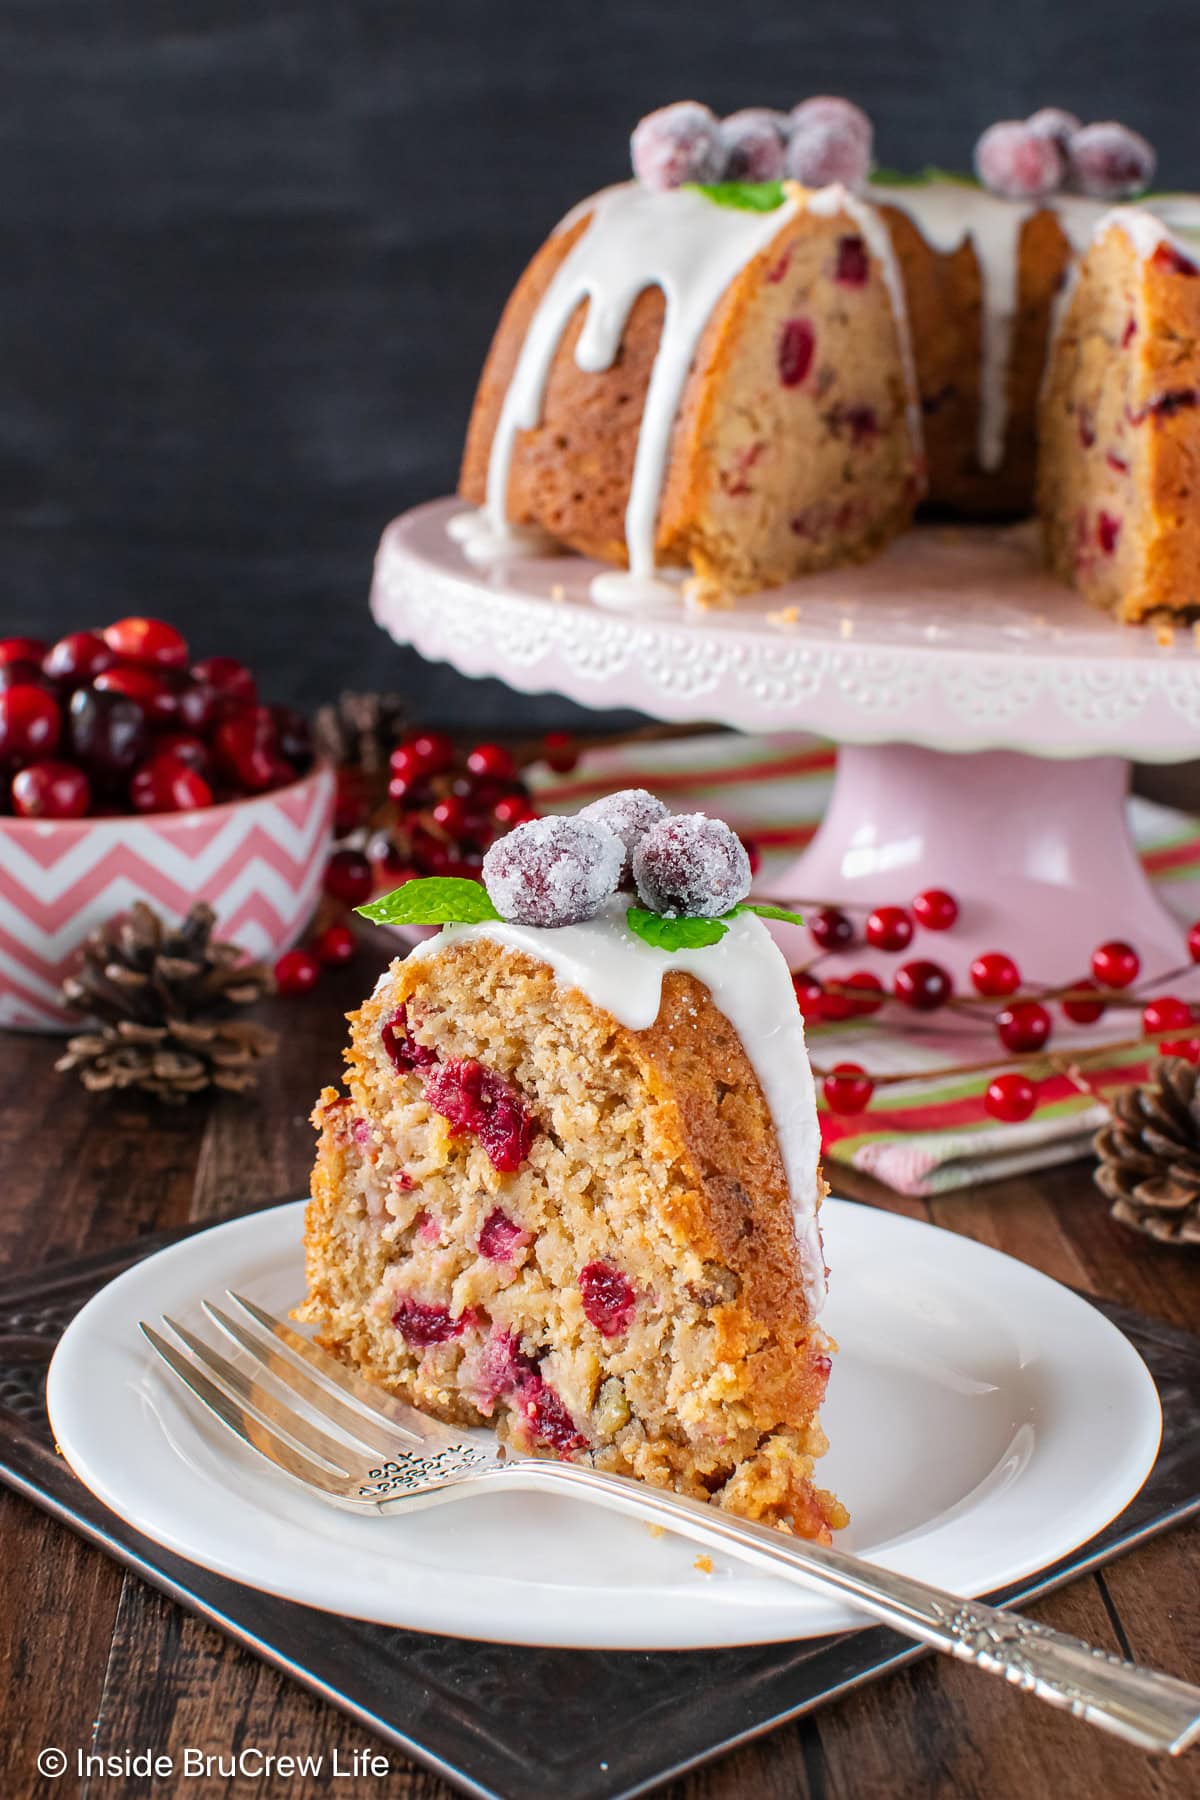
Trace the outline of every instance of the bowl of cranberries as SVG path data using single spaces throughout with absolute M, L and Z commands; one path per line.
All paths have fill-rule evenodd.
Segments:
M 215 908 L 218 931 L 257 957 L 275 958 L 300 936 L 314 905 L 331 841 L 334 773 L 314 759 L 306 720 L 289 708 L 262 704 L 252 671 L 226 655 L 193 660 L 184 637 L 165 621 L 131 616 L 101 629 L 71 632 L 51 645 L 25 636 L 0 641 L 0 1027 L 59 1030 L 68 1019 L 58 1003 L 58 989 L 86 935 L 140 898 L 165 915 L 180 918 L 199 899 Z

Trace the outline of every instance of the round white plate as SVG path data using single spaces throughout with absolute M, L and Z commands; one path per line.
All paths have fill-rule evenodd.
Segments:
M 283 1313 L 303 1296 L 299 1202 L 221 1225 L 151 1256 L 101 1290 L 66 1329 L 50 1368 L 47 1399 L 56 1440 L 77 1475 L 102 1501 L 139 1530 L 183 1557 L 257 1588 L 351 1617 L 471 1638 L 579 1648 L 700 1648 L 808 1637 L 864 1622 L 840 1603 L 719 1561 L 711 1574 L 696 1569 L 697 1548 L 596 1508 L 546 1495 L 487 1495 L 407 1516 L 357 1518 L 324 1504 L 237 1443 L 162 1368 L 137 1329 L 166 1311 L 212 1336 L 198 1305 L 232 1287 Z M 1028 1575 L 1092 1537 L 1135 1496 L 1155 1461 L 1162 1418 L 1154 1382 L 1129 1342 L 1092 1307 L 1042 1274 L 968 1239 L 871 1208 L 833 1199 L 822 1214 L 832 1279 L 827 1325 L 840 1344 L 823 1417 L 832 1446 L 820 1472 L 849 1508 L 854 1522 L 838 1541 L 887 1565 L 972 1597 Z

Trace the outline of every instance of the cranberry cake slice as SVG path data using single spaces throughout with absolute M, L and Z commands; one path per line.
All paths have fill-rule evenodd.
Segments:
M 1200 608 L 1200 264 L 1178 246 L 1157 218 L 1137 208 L 1121 208 L 1102 220 L 1077 276 L 1051 358 L 1041 406 L 1038 500 L 1050 565 L 1123 622 L 1137 622 L 1154 613 L 1187 613 Z
M 445 1420 L 490 1423 L 516 1451 L 588 1461 L 826 1541 L 847 1514 L 812 1478 L 826 1444 L 818 1420 L 833 1347 L 816 1321 L 826 1282 L 819 1230 L 818 1130 L 802 1028 L 784 959 L 757 917 L 730 917 L 717 943 L 672 952 L 634 935 L 618 845 L 585 896 L 567 881 L 575 921 L 553 927 L 499 919 L 451 927 L 390 968 L 353 1020 L 346 1094 L 326 1089 L 314 1115 L 321 1136 L 306 1227 L 308 1301 L 299 1316 L 317 1325 L 320 1341 L 390 1390 Z M 652 831 L 672 852 L 680 820 L 667 819 Z M 559 826 L 587 834 L 588 821 L 542 820 L 519 831 Z M 643 857 L 644 893 L 656 879 L 652 857 Z M 546 912 L 543 888 L 525 901 Z M 710 832 L 702 855 L 718 858 Z

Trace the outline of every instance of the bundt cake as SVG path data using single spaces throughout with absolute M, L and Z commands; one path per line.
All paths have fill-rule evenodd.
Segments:
M 727 827 L 698 815 L 676 820 L 648 795 L 614 796 L 589 818 L 539 820 L 516 828 L 487 854 L 485 881 L 415 881 L 364 911 L 382 920 L 458 921 L 390 967 L 353 1021 L 346 1094 L 326 1089 L 313 1116 L 321 1134 L 306 1228 L 308 1299 L 299 1316 L 317 1325 L 319 1341 L 394 1392 L 448 1421 L 491 1424 L 516 1451 L 588 1461 L 823 1540 L 847 1520 L 842 1506 L 813 1482 L 814 1461 L 827 1447 L 817 1418 L 834 1348 L 817 1323 L 826 1280 L 819 1228 L 818 1124 L 801 1020 L 784 959 L 761 921 L 740 905 L 749 883 L 744 851 Z M 635 880 L 642 906 L 619 887 Z
M 848 103 L 821 96 L 787 116 L 753 108 L 722 123 L 692 102 L 649 116 L 634 135 L 635 181 L 607 189 L 572 212 L 529 264 L 505 310 L 483 370 L 468 430 L 459 491 L 479 510 L 451 521 L 469 556 L 484 561 L 535 533 L 630 573 L 600 575 L 592 592 L 612 605 L 661 598 L 672 568 L 692 572 L 691 596 L 708 602 L 778 584 L 796 574 L 871 556 L 910 522 L 917 506 L 970 519 L 1024 516 L 1070 480 L 1038 399 L 1044 385 L 1059 392 L 1075 352 L 1054 330 L 1064 286 L 1119 201 L 1148 184 L 1154 156 L 1146 142 L 1119 125 L 1086 126 L 1056 109 L 990 128 L 976 149 L 981 182 L 934 172 L 917 178 L 869 174 L 870 123 Z M 1168 574 L 1191 560 L 1183 509 L 1156 506 L 1158 550 L 1132 602 L 1118 591 L 1126 569 L 1107 564 L 1108 581 L 1093 579 L 1047 519 L 1053 566 L 1125 620 L 1197 604 Z M 1182 269 L 1192 262 L 1177 233 L 1200 230 L 1200 199 L 1169 195 L 1118 208 L 1131 258 L 1171 245 Z M 1170 317 L 1151 311 L 1139 355 L 1159 363 L 1179 357 L 1200 331 L 1200 293 L 1177 276 Z M 1200 451 L 1200 408 L 1172 413 L 1176 499 Z M 1091 258 L 1088 291 L 1104 282 L 1111 255 Z M 1112 381 L 1120 383 L 1120 344 L 1108 344 Z

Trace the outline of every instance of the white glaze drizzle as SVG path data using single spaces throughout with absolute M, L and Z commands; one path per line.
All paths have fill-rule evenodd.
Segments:
M 826 1280 L 817 1209 L 820 1140 L 813 1078 L 805 1046 L 804 1030 L 785 959 L 761 920 L 746 913 L 731 921 L 725 937 L 716 945 L 674 952 L 654 948 L 630 932 L 625 920 L 626 901 L 618 899 L 592 921 L 555 929 L 496 922 L 446 927 L 441 934 L 414 947 L 407 960 L 430 960 L 448 946 L 484 938 L 549 965 L 561 987 L 576 989 L 632 1031 L 647 1031 L 658 1016 L 663 976 L 672 969 L 692 974 L 708 987 L 715 1004 L 737 1031 L 771 1112 L 790 1193 L 809 1315 L 816 1317 L 825 1297 Z

